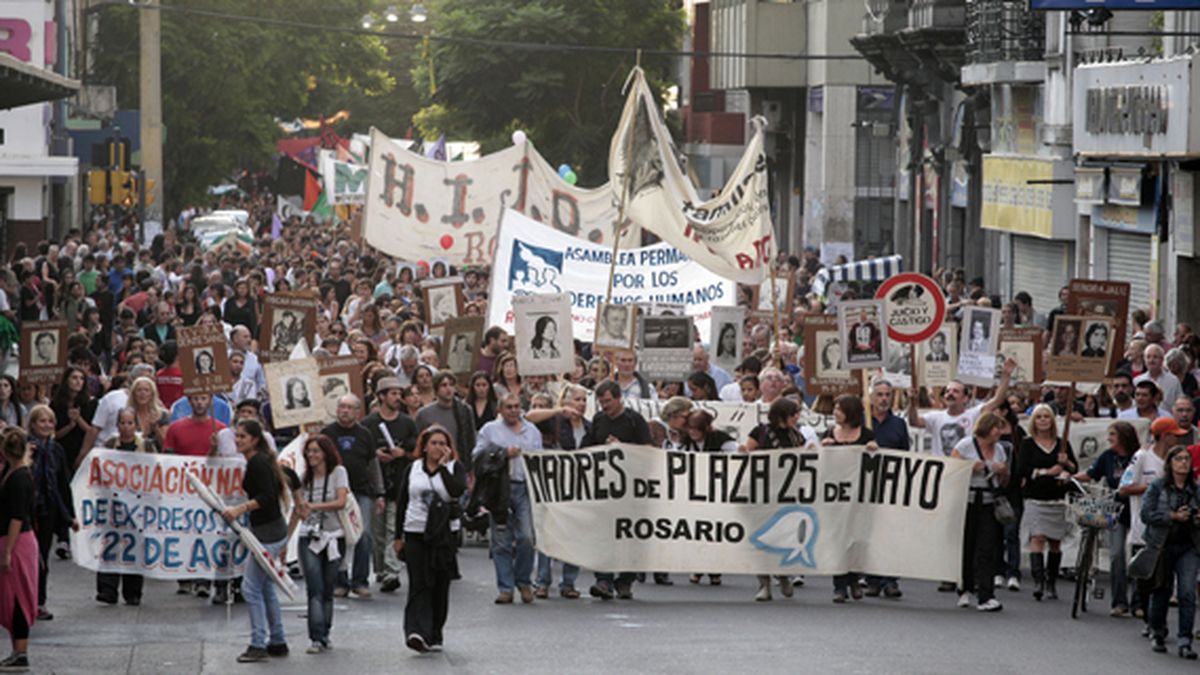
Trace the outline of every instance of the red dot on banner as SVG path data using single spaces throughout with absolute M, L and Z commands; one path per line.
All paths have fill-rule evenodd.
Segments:
M 440 243 L 441 247 L 445 250 L 449 250 L 454 244 L 454 237 L 448 234 L 444 234 L 440 239 Z

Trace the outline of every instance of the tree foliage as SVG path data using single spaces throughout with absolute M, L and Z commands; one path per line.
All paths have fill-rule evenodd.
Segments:
M 608 147 L 624 102 L 622 88 L 636 58 L 631 54 L 552 50 L 534 51 L 437 40 L 438 36 L 540 43 L 652 49 L 678 49 L 686 21 L 674 0 L 437 0 L 426 3 L 435 36 L 427 53 L 418 54 L 413 73 L 414 84 L 427 106 L 417 116 L 418 129 L 428 138 L 441 134 L 480 141 L 485 152 L 505 147 L 515 129 L 523 129 L 545 157 L 554 164 L 571 163 L 583 182 L 598 184 L 606 179 Z M 671 61 L 664 57 L 644 57 L 641 61 L 651 85 L 659 89 L 670 73 Z
M 373 124 L 392 134 L 404 134 L 418 105 L 409 80 L 411 44 L 329 31 L 312 31 L 166 11 L 162 13 L 162 100 L 166 140 L 164 146 L 165 213 L 174 213 L 188 204 L 206 200 L 204 190 L 239 169 L 269 169 L 273 165 L 274 141 L 283 136 L 274 119 L 317 118 L 346 108 L 352 116 L 339 130 L 364 130 Z M 101 13 L 91 80 L 116 86 L 122 108 L 138 107 L 138 10 L 114 5 Z M 374 3 L 355 0 L 189 0 L 188 8 L 344 27 L 352 26 Z

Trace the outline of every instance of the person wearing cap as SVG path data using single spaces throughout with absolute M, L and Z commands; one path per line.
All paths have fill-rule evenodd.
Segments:
M 384 516 L 373 520 L 375 546 L 373 551 L 377 582 L 383 592 L 392 593 L 400 588 L 403 567 L 395 555 L 392 544 L 396 537 L 395 527 L 397 504 L 396 487 L 400 478 L 408 470 L 418 434 L 416 422 L 404 412 L 403 388 L 398 378 L 389 376 L 380 379 L 375 389 L 379 408 L 363 419 L 362 424 L 370 433 L 375 442 L 376 454 L 383 474 L 386 504 Z
M 1200 546 L 1200 493 L 1192 473 L 1191 457 L 1185 447 L 1177 444 L 1168 451 L 1163 475 L 1151 483 L 1146 492 L 1139 516 L 1144 525 L 1144 538 L 1147 546 L 1158 551 L 1155 570 L 1150 581 L 1153 585 L 1149 606 L 1152 651 L 1166 653 L 1165 639 L 1168 633 L 1167 614 L 1173 591 L 1178 603 L 1178 623 L 1177 642 L 1178 656 L 1187 660 L 1197 660 L 1197 654 L 1191 647 L 1195 616 L 1197 571 L 1200 563 L 1197 551 Z
M 1132 516 L 1128 543 L 1131 550 L 1131 557 L 1144 547 L 1145 525 L 1137 515 L 1141 513 L 1143 496 L 1152 482 L 1162 476 L 1168 451 L 1179 443 L 1179 437 L 1186 433 L 1171 416 L 1164 416 L 1157 419 L 1151 424 L 1150 431 L 1153 442 L 1136 453 L 1123 474 L 1118 491 L 1119 495 L 1129 498 Z M 1150 587 L 1139 581 L 1131 603 L 1134 616 L 1145 619 L 1147 615 L 1147 604 Z

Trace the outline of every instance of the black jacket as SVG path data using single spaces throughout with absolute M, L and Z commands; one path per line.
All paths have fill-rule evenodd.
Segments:
M 510 483 L 507 451 L 501 448 L 481 453 L 477 458 L 474 465 L 475 485 L 467 510 L 468 517 L 477 514 L 480 506 L 486 508 L 497 525 L 506 525 L 510 502 Z

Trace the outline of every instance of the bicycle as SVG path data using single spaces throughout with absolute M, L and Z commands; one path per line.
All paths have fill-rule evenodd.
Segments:
M 1076 523 L 1081 529 L 1081 534 L 1075 570 L 1075 589 L 1071 615 L 1074 620 L 1080 611 L 1086 612 L 1088 596 L 1095 582 L 1100 533 L 1109 530 L 1115 525 L 1122 505 L 1115 501 L 1115 492 L 1100 484 L 1090 483 L 1085 485 L 1072 481 L 1079 491 L 1067 494 L 1067 503 Z

